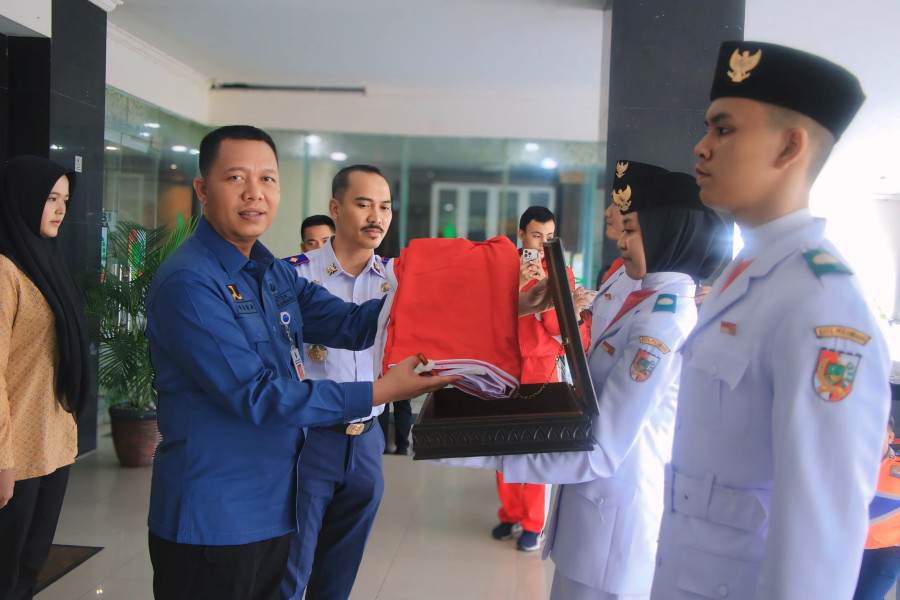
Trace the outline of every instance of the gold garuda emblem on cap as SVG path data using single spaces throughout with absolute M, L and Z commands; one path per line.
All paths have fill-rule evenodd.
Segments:
M 730 79 L 736 83 L 742 82 L 750 76 L 750 72 L 759 64 L 761 57 L 761 49 L 752 55 L 748 50 L 741 52 L 736 48 L 731 56 L 729 64 L 731 68 L 727 73 Z
M 630 185 L 628 185 L 622 190 L 617 190 L 613 189 L 612 196 L 613 203 L 618 207 L 620 211 L 626 211 L 630 207 L 632 192 Z
M 626 160 L 625 162 L 616 162 L 616 174 L 617 178 L 623 177 L 629 166 L 629 164 Z

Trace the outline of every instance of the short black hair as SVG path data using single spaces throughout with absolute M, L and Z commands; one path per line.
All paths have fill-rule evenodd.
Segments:
M 519 231 L 525 231 L 528 224 L 532 221 L 536 221 L 539 223 L 546 223 L 550 221 L 555 221 L 554 213 L 547 208 L 542 206 L 529 206 L 523 213 L 520 218 L 519 225 Z
M 358 164 L 342 168 L 335 176 L 332 183 L 332 198 L 341 201 L 343 193 L 349 188 L 349 177 L 352 172 L 364 172 L 378 175 L 386 179 L 383 173 L 377 167 L 363 164 Z
M 305 230 L 310 227 L 325 225 L 327 225 L 331 230 L 333 234 L 336 228 L 334 222 L 330 216 L 324 215 L 313 215 L 303 220 L 301 227 L 301 241 L 305 241 Z
M 229 139 L 236 140 L 262 141 L 269 145 L 276 157 L 276 164 L 278 159 L 276 146 L 271 136 L 261 129 L 247 125 L 229 125 L 213 130 L 204 137 L 200 144 L 198 161 L 201 176 L 205 177 L 209 169 L 216 159 L 222 142 Z

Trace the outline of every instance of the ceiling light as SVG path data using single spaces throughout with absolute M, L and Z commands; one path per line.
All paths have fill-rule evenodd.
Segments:
M 557 168 L 557 163 L 553 158 L 547 157 L 542 160 L 541 165 L 544 169 L 553 169 Z
M 150 133 L 145 131 L 142 131 L 138 134 L 142 137 L 150 137 L 151 134 Z
M 194 155 L 199 155 L 200 151 L 198 149 L 192 148 L 189 150 L 189 154 Z
M 175 145 L 171 147 L 171 150 L 175 152 L 185 152 L 189 149 L 185 146 L 181 145 Z
M 526 143 L 524 147 L 526 151 L 533 152 L 539 150 L 540 147 L 539 144 L 532 142 L 528 142 L 530 143 Z
M 177 164 L 173 163 L 169 165 L 169 168 L 172 170 L 177 170 Z
M 60 146 L 56 144 L 51 144 L 50 147 L 51 150 L 60 150 L 64 149 Z
M 156 129 L 160 128 L 160 124 L 155 122 L 150 122 L 142 124 L 144 127 L 153 128 L 151 129 Z
M 337 161 L 343 161 L 347 159 L 347 154 L 342 152 L 333 152 L 329 155 L 331 159 Z
M 305 141 L 310 145 L 317 145 L 322 141 L 320 136 L 313 134 L 311 134 L 306 136 Z
M 119 148 L 113 145 L 109 145 L 105 146 L 105 149 L 111 151 L 115 151 L 119 149 Z

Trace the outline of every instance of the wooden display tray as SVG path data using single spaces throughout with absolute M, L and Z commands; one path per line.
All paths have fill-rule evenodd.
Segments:
M 564 262 L 562 244 L 559 239 L 552 239 L 544 244 L 551 293 L 559 320 L 568 367 L 575 385 L 566 383 L 524 384 L 511 399 L 485 400 L 454 388 L 446 388 L 428 395 L 412 429 L 413 447 L 416 460 L 429 459 L 592 450 L 594 443 L 591 432 L 591 416 L 598 413 L 597 402 L 581 340 Z

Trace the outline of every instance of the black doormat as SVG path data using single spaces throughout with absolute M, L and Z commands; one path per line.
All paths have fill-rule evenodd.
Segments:
M 41 591 L 80 565 L 100 551 L 103 547 L 96 547 L 53 544 L 51 548 L 46 562 L 37 578 L 36 593 Z

